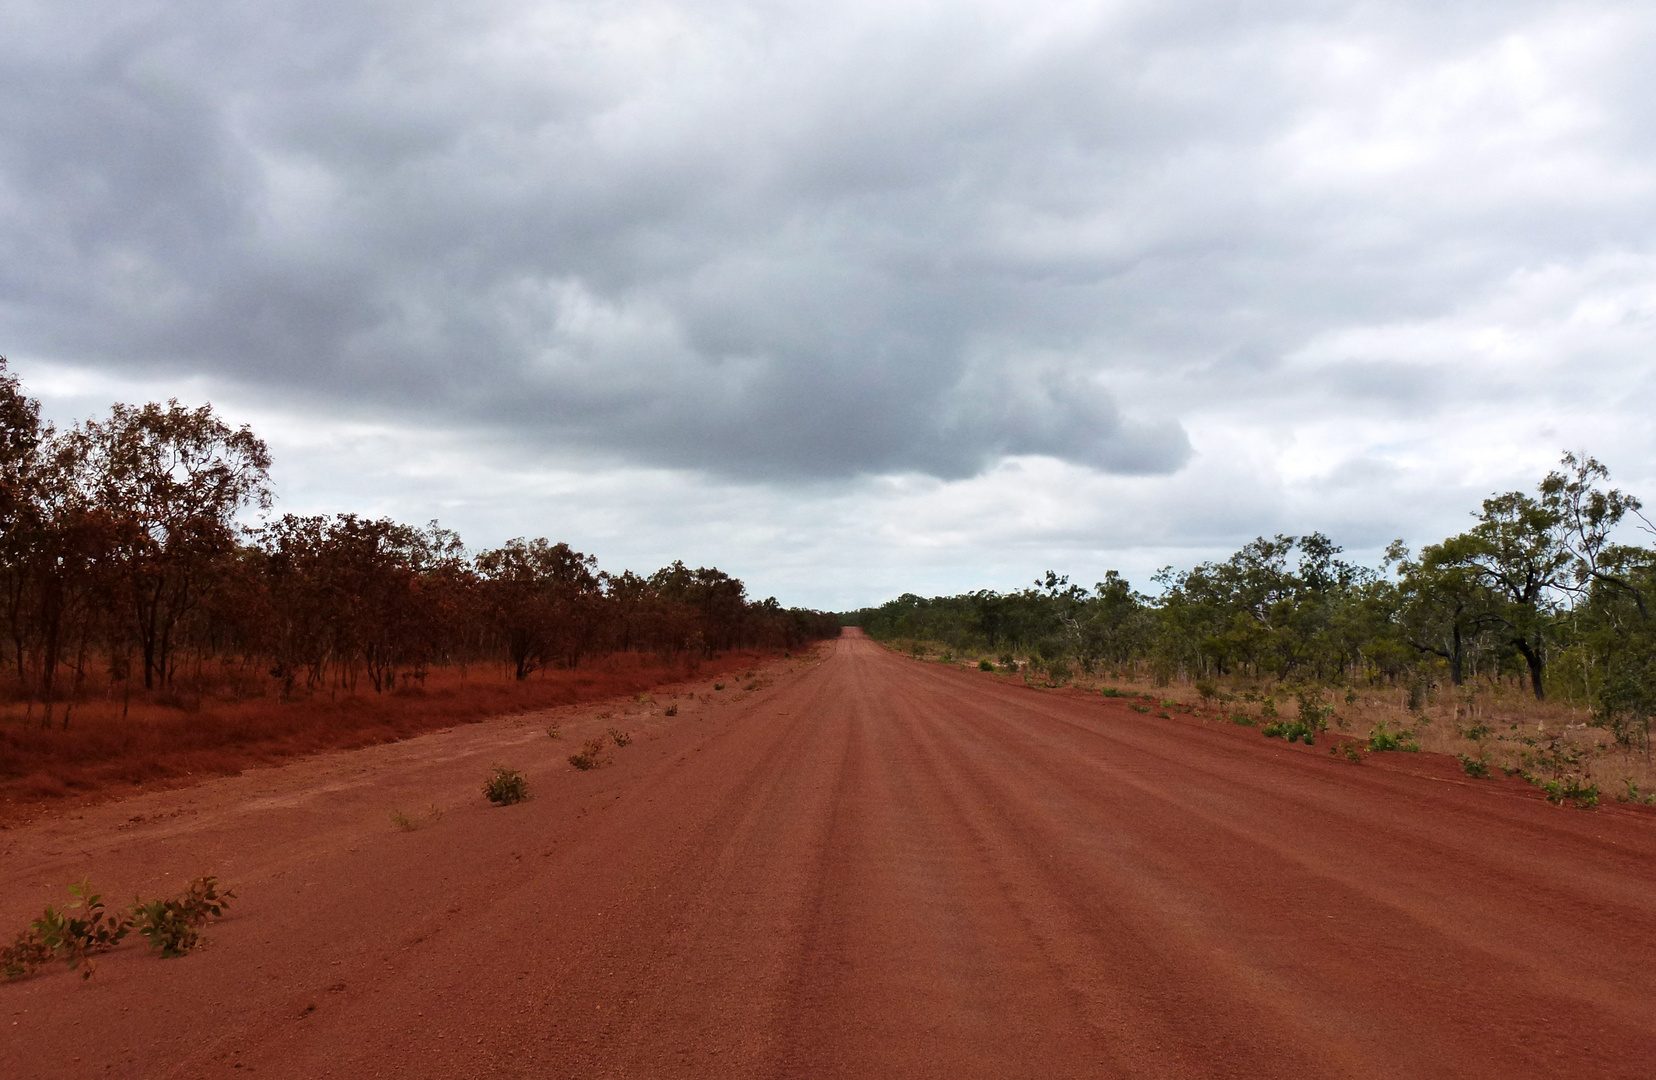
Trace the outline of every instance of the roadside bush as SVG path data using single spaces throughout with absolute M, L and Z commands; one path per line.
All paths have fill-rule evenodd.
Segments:
M 622 731 L 614 727 L 607 728 L 607 733 L 616 747 L 626 747 L 632 740 L 632 736 L 627 732 Z
M 1307 746 L 1314 745 L 1315 730 L 1301 722 L 1277 722 L 1268 724 L 1261 728 L 1261 733 L 1267 737 L 1282 738 L 1290 742 L 1304 741 Z
M 1299 693 L 1297 697 L 1300 723 L 1316 731 L 1326 731 L 1329 719 L 1334 711 L 1333 707 L 1311 693 Z
M 434 804 L 430 804 L 426 813 L 420 817 L 414 817 L 404 813 L 400 810 L 393 810 L 390 816 L 393 826 L 401 831 L 410 832 L 415 831 L 423 825 L 437 822 L 443 815 L 443 811 Z
M 99 894 L 85 881 L 69 888 L 74 900 L 60 913 L 50 906 L 6 947 L 0 950 L 0 975 L 15 981 L 39 970 L 55 959 L 62 959 L 71 970 L 80 970 L 84 980 L 95 971 L 91 957 L 117 946 L 135 928 L 165 957 L 182 956 L 200 943 L 199 927 L 210 917 L 220 917 L 234 893 L 219 890 L 216 877 L 202 876 L 191 882 L 182 897 L 145 902 L 136 898 L 131 909 L 120 913 L 107 912 Z
M 516 770 L 496 765 L 493 774 L 485 786 L 484 793 L 490 802 L 501 806 L 517 804 L 529 798 L 529 790 L 526 778 Z
M 1112 698 L 1126 696 L 1122 691 L 1115 687 L 1106 686 L 1098 690 L 1102 697 Z
M 1457 757 L 1466 775 L 1473 778 L 1489 778 L 1489 766 L 1487 761 L 1461 753 Z
M 978 670 L 985 672 L 993 672 L 995 669 L 995 664 L 987 658 L 979 659 L 977 666 Z
M 184 894 L 179 898 L 158 900 L 145 904 L 135 902 L 133 920 L 138 932 L 147 939 L 153 951 L 158 951 L 163 958 L 181 957 L 197 946 L 200 940 L 199 928 L 210 918 L 222 917 L 223 909 L 234 896 L 232 891 L 219 892 L 216 877 L 203 876 L 192 881 Z
M 1578 776 L 1568 776 L 1557 779 L 1545 781 L 1540 785 L 1545 793 L 1548 801 L 1561 805 L 1566 802 L 1571 802 L 1580 808 L 1591 808 L 1597 806 L 1600 800 L 1600 790 L 1597 784 Z
M 1197 679 L 1194 683 L 1194 688 L 1205 704 L 1210 704 L 1218 692 L 1217 686 L 1211 681 L 1204 679 Z
M 1366 749 L 1372 753 L 1397 751 L 1404 752 L 1418 752 L 1419 748 L 1417 743 L 1407 740 L 1412 733 L 1407 730 L 1395 733 L 1388 730 L 1387 722 L 1381 721 L 1371 731 Z
M 60 912 L 50 907 L 14 940 L 13 945 L 0 952 L 0 970 L 9 979 L 20 978 L 55 959 L 62 959 L 72 971 L 84 967 L 82 978 L 90 978 L 94 969 L 90 956 L 113 948 L 131 931 L 133 919 L 129 913 L 115 914 L 106 911 L 100 895 L 94 891 L 88 880 L 69 887 L 73 900 Z
M 585 771 L 601 767 L 611 762 L 604 754 L 604 741 L 599 737 L 586 742 L 581 750 L 568 758 L 570 764 L 580 770 Z

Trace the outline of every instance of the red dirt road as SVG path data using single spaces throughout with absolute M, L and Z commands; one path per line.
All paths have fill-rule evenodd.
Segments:
M 87 873 L 111 896 L 162 892 L 199 871 L 218 872 L 241 896 L 203 951 L 165 962 L 130 943 L 106 957 L 89 983 L 59 969 L 0 989 L 0 1077 L 292 1077 L 1656 1077 L 1656 817 L 1613 806 L 1590 812 L 1552 808 L 1515 782 L 1465 781 L 1438 759 L 1397 755 L 1360 767 L 1236 728 L 1141 716 L 1115 702 L 904 659 L 849 634 L 809 661 L 773 664 L 753 691 L 699 684 L 672 719 L 657 704 L 623 719 L 564 709 L 560 741 L 524 720 L 499 721 L 87 809 L 0 833 L 0 928 L 16 928 Z M 589 734 L 617 722 L 639 736 L 605 769 L 580 774 L 562 760 Z M 489 808 L 477 793 L 491 760 L 523 768 L 536 798 L 515 808 Z M 447 814 L 414 832 L 393 831 L 386 815 L 436 802 Z

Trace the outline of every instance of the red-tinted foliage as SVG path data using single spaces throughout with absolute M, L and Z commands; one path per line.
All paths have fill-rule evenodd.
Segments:
M 68 730 L 39 728 L 40 705 L 11 704 L 0 711 L 0 818 L 18 817 L 39 804 L 68 797 L 104 794 L 150 783 L 170 784 L 208 776 L 236 774 L 245 768 L 324 750 L 357 748 L 401 739 L 443 727 L 506 714 L 635 694 L 695 674 L 682 663 L 662 663 L 655 655 L 614 654 L 574 669 L 550 669 L 522 681 L 506 670 L 433 669 L 421 685 L 405 685 L 393 693 L 322 694 L 283 703 L 270 696 L 236 701 L 168 692 L 133 698 L 123 720 L 120 696 L 73 704 Z M 713 675 L 750 666 L 762 653 L 735 651 L 699 662 L 700 674 Z

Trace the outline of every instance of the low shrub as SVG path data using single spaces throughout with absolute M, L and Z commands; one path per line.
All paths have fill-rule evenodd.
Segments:
M 1419 746 L 1415 742 L 1407 741 L 1412 732 L 1406 730 L 1396 733 L 1389 731 L 1386 722 L 1381 721 L 1371 731 L 1366 749 L 1372 753 L 1397 751 L 1402 752 L 1418 752 Z
M 664 711 L 664 715 L 669 717 L 676 716 L 678 712 L 678 704 L 675 702 L 667 707 Z
M 434 804 L 430 804 L 426 813 L 418 817 L 408 815 L 399 810 L 393 810 L 390 816 L 393 826 L 401 831 L 410 832 L 415 831 L 424 825 L 437 822 L 443 815 L 443 811 Z
M 180 898 L 158 900 L 145 904 L 135 902 L 133 920 L 137 930 L 164 959 L 182 956 L 196 947 L 200 940 L 199 928 L 210 918 L 222 917 L 223 909 L 234 896 L 232 891 L 219 892 L 216 877 L 203 876 L 194 880 Z
M 529 796 L 528 780 L 516 770 L 496 765 L 493 774 L 484 787 L 484 793 L 489 802 L 502 806 L 512 805 L 526 800 Z
M 1133 703 L 1129 707 L 1134 711 L 1141 714 L 1148 714 L 1150 710 L 1149 706 L 1137 703 Z
M 979 671 L 988 672 L 993 672 L 995 669 L 995 664 L 987 658 L 983 658 L 978 661 L 977 667 Z
M 182 897 L 147 902 L 135 898 L 132 908 L 120 913 L 107 912 L 99 894 L 85 881 L 69 888 L 74 899 L 61 913 L 50 907 L 0 951 L 0 974 L 9 980 L 20 979 L 48 965 L 54 959 L 62 959 L 71 970 L 80 970 L 83 978 L 90 978 L 94 970 L 91 956 L 113 949 L 135 928 L 164 957 L 182 956 L 200 943 L 199 927 L 210 917 L 220 917 L 234 893 L 228 890 L 220 891 L 215 876 L 201 876 L 190 883 Z
M 1597 806 L 1600 800 L 1600 790 L 1596 782 L 1591 782 L 1580 776 L 1569 776 L 1547 781 L 1540 784 L 1548 801 L 1561 805 L 1566 802 L 1571 802 L 1579 808 L 1589 808 Z
M 1231 722 L 1236 725 L 1249 727 L 1256 726 L 1257 721 L 1249 715 L 1238 713 L 1231 716 Z
M 601 767 L 610 763 L 604 752 L 605 748 L 603 739 L 596 738 L 587 741 L 584 745 L 582 750 L 569 756 L 568 760 L 571 765 L 580 770 L 585 771 Z
M 1473 778 L 1488 778 L 1490 774 L 1487 760 L 1472 757 L 1461 752 L 1457 757 L 1466 775 Z
M 1115 687 L 1107 686 L 1100 688 L 1099 692 L 1103 697 L 1112 698 L 1127 696 L 1124 692 Z
M 550 739 L 556 740 L 561 738 L 561 729 L 558 724 L 548 725 L 545 729 L 546 733 Z
M 616 747 L 626 747 L 632 740 L 632 736 L 627 732 L 622 731 L 614 727 L 607 728 L 607 733 Z
M 69 887 L 73 900 L 60 912 L 50 906 L 0 954 L 0 969 L 8 979 L 19 978 L 49 963 L 53 958 L 62 959 L 72 971 L 83 967 L 82 978 L 90 978 L 94 970 L 91 955 L 109 950 L 119 943 L 132 929 L 133 919 L 130 913 L 115 914 L 106 911 L 100 895 L 94 891 L 88 880 Z
M 1314 695 L 1306 693 L 1302 693 L 1297 696 L 1300 723 L 1316 731 L 1325 731 L 1335 708 Z
M 1301 722 L 1276 722 L 1268 724 L 1261 728 L 1261 733 L 1267 737 L 1283 738 L 1290 742 L 1295 742 L 1303 740 L 1306 745 L 1314 745 L 1315 731 L 1307 725 Z

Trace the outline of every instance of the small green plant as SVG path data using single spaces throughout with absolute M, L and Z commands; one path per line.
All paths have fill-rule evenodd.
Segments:
M 1150 707 L 1139 703 L 1134 703 L 1129 706 L 1133 711 L 1142 714 L 1148 714 L 1150 711 Z
M 1214 683 L 1205 679 L 1199 679 L 1194 682 L 1194 688 L 1205 704 L 1210 703 L 1217 696 L 1218 688 Z
M 1166 719 L 1172 719 L 1172 715 L 1164 710 L 1156 713 L 1159 718 Z
M 494 773 L 484 787 L 484 793 L 490 802 L 500 806 L 512 805 L 526 800 L 529 795 L 527 779 L 517 770 L 497 765 L 494 769 Z
M 986 658 L 983 658 L 978 661 L 977 667 L 979 671 L 988 672 L 992 672 L 996 669 L 994 662 Z
M 393 810 L 390 816 L 393 826 L 400 831 L 410 832 L 415 831 L 424 825 L 434 823 L 440 820 L 444 812 L 434 804 L 430 804 L 426 812 L 418 817 L 412 816 L 404 813 L 400 810 Z
M 1236 713 L 1231 716 L 1231 722 L 1236 725 L 1250 727 L 1255 726 L 1257 722 L 1250 716 L 1240 713 Z
M 1307 746 L 1314 745 L 1315 731 L 1305 724 L 1297 721 L 1293 722 L 1280 721 L 1265 725 L 1260 732 L 1267 737 L 1282 738 L 1290 742 L 1304 741 Z
M 678 704 L 675 702 L 667 707 L 664 711 L 664 716 L 676 716 L 678 712 Z
M 1461 752 L 1457 757 L 1463 769 L 1464 773 L 1470 777 L 1479 779 L 1488 778 L 1490 774 L 1488 762 L 1481 758 L 1475 758 Z
M 1412 732 L 1406 730 L 1394 733 L 1388 730 L 1386 721 L 1381 721 L 1371 731 L 1368 741 L 1367 750 L 1372 753 L 1400 751 L 1401 752 L 1418 752 L 1419 745 L 1411 741 L 1407 741 Z
M 1600 798 L 1600 790 L 1596 782 L 1589 782 L 1584 777 L 1572 775 L 1544 782 L 1540 785 L 1546 794 L 1547 801 L 1561 805 L 1566 802 L 1571 802 L 1579 808 L 1591 808 L 1598 805 Z
M 616 747 L 626 747 L 632 740 L 632 736 L 627 732 L 622 731 L 614 727 L 607 728 L 607 733 Z
M 1045 669 L 1048 685 L 1053 686 L 1064 686 L 1073 678 L 1073 669 L 1061 660 L 1055 659 L 1046 662 Z
M 1261 707 L 1261 716 L 1268 718 L 1276 718 L 1278 714 L 1274 697 L 1266 697 Z
M 1346 740 L 1330 748 L 1330 754 L 1335 755 L 1342 755 L 1353 764 L 1363 764 L 1363 753 L 1360 743 L 1355 740 Z
M 1346 704 L 1356 704 L 1360 698 L 1354 688 L 1348 688 L 1344 697 Z
M 1317 696 L 1307 693 L 1297 694 L 1299 722 L 1315 731 L 1327 730 L 1328 722 L 1334 711 L 1333 706 L 1325 703 Z
M 610 763 L 604 752 L 605 748 L 603 740 L 595 738 L 586 742 L 581 751 L 571 755 L 568 759 L 570 764 L 580 770 L 585 771 L 601 767 Z
M 42 939 L 37 927 L 31 925 L 29 929 L 19 932 L 10 945 L 0 950 L 0 973 L 9 981 L 20 979 L 48 965 L 53 958 L 53 951 Z
M 50 907 L 14 940 L 13 945 L 0 952 L 0 969 L 8 979 L 20 978 L 56 958 L 62 959 L 71 970 L 81 969 L 82 978 L 90 978 L 94 970 L 92 955 L 112 949 L 128 934 L 134 924 L 131 915 L 107 912 L 100 896 L 86 880 L 69 888 L 73 899 L 61 912 Z
M 557 740 L 561 738 L 561 725 L 553 724 L 546 727 L 545 731 L 550 739 Z
M 1475 722 L 1463 728 L 1460 733 L 1464 738 L 1474 741 L 1480 741 L 1492 734 L 1492 729 L 1487 725 L 1480 722 Z
M 216 877 L 203 876 L 192 881 L 182 897 L 152 901 L 147 904 L 134 900 L 133 919 L 138 931 L 163 958 L 180 957 L 194 949 L 200 942 L 199 928 L 210 918 L 222 917 L 223 911 L 235 894 L 232 890 L 219 891 Z
M 1107 686 L 1098 690 L 1102 697 L 1113 698 L 1125 696 L 1123 692 L 1115 687 Z
M 1636 783 L 1630 779 L 1624 779 L 1625 792 L 1616 796 L 1618 802 L 1639 804 L 1641 800 L 1641 794 Z
M 50 907 L 7 947 L 0 950 L 0 974 L 13 981 L 41 969 L 55 959 L 62 959 L 72 970 L 79 969 L 84 979 L 93 973 L 92 955 L 111 950 L 135 928 L 166 956 L 180 956 L 199 943 L 199 927 L 209 917 L 218 917 L 235 893 L 218 889 L 216 877 L 204 876 L 194 880 L 180 898 L 145 903 L 135 898 L 132 909 L 117 914 L 106 911 L 100 895 L 85 880 L 69 889 L 74 899 L 61 913 Z

